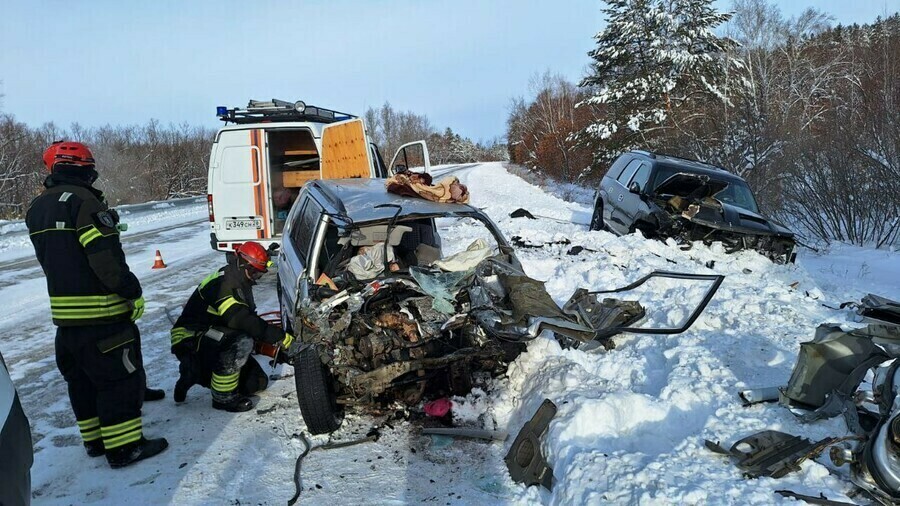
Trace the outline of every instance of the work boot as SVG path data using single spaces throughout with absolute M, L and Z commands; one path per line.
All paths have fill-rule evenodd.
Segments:
M 161 389 L 157 389 L 145 388 L 144 393 L 144 401 L 146 402 L 162 400 L 165 396 L 165 392 Z
M 179 362 L 179 378 L 176 383 L 173 396 L 176 403 L 181 403 L 185 401 L 187 392 L 197 382 L 194 380 L 193 369 L 193 360 L 190 355 L 178 356 Z
M 231 412 L 245 412 L 251 410 L 253 407 L 253 403 L 250 398 L 241 396 L 236 396 L 233 400 L 225 402 L 219 402 L 214 399 L 211 406 L 215 409 Z
M 131 443 L 106 451 L 106 457 L 111 468 L 120 468 L 125 467 L 137 462 L 154 456 L 160 453 L 168 447 L 168 443 L 165 438 L 149 439 L 142 437 L 141 440 Z
M 98 439 L 93 441 L 83 443 L 88 455 L 88 456 L 93 458 L 105 455 L 105 448 L 102 440 Z
M 186 395 L 189 389 L 193 386 L 193 382 L 188 378 L 182 375 L 179 378 L 175 386 L 173 398 L 176 403 L 183 403 L 186 399 Z

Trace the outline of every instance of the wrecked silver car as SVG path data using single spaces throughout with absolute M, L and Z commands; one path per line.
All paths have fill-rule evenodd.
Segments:
M 712 283 L 703 301 L 680 328 L 650 329 L 631 327 L 645 316 L 639 302 L 599 297 L 602 293 L 578 289 L 561 309 L 540 282 L 527 276 L 503 235 L 483 212 L 466 204 L 434 202 L 386 193 L 383 180 L 355 179 L 310 182 L 291 210 L 278 260 L 278 285 L 283 325 L 307 346 L 294 361 L 300 408 L 310 433 L 330 432 L 340 427 L 343 406 L 414 406 L 426 397 L 468 393 L 475 377 L 505 373 L 508 364 L 524 350 L 525 343 L 548 329 L 566 346 L 612 347 L 611 336 L 619 332 L 678 333 L 690 326 L 718 288 L 722 276 L 685 275 L 676 273 L 653 273 L 628 286 L 637 286 L 654 277 L 682 277 Z
M 618 234 L 625 234 L 640 231 L 649 238 L 674 238 L 686 248 L 695 240 L 706 243 L 721 242 L 728 253 L 746 249 L 755 250 L 777 263 L 794 262 L 795 234 L 773 220 L 760 215 L 757 203 L 750 188 L 743 179 L 724 170 L 696 161 L 642 151 L 632 151 L 621 155 L 601 180 L 590 227 L 594 230 L 606 228 Z

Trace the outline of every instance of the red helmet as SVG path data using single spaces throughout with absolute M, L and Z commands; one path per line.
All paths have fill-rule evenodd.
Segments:
M 79 142 L 57 141 L 48 146 L 43 155 L 43 161 L 48 170 L 52 171 L 53 166 L 57 163 L 63 163 L 86 167 L 95 165 L 95 161 L 91 152 L 87 146 Z
M 266 272 L 268 268 L 272 265 L 267 251 L 261 244 L 254 242 L 247 242 L 241 244 L 235 248 L 236 255 L 246 263 L 259 272 Z

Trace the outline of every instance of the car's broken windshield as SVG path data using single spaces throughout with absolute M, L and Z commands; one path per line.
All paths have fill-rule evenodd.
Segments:
M 369 224 L 361 224 L 339 230 L 331 225 L 326 235 L 319 264 L 328 277 L 332 277 L 347 273 L 359 282 L 384 276 L 387 272 L 409 272 L 412 267 L 434 267 L 449 271 L 469 271 L 482 260 L 497 253 L 499 244 L 494 234 L 485 223 L 470 217 L 425 217 L 419 218 L 401 217 L 394 223 L 381 222 Z
M 721 183 L 727 185 L 724 189 L 716 193 L 714 197 L 722 202 L 737 206 L 755 213 L 759 212 L 757 204 L 748 185 L 739 179 L 709 178 L 709 183 Z M 660 187 L 671 178 L 677 174 L 687 174 L 699 176 L 699 174 L 688 172 L 682 167 L 672 167 L 659 165 L 653 181 L 654 192 L 658 192 Z
M 722 202 L 746 209 L 755 213 L 759 212 L 758 207 L 749 186 L 745 183 L 737 181 L 730 181 L 727 187 L 714 195 L 715 198 Z

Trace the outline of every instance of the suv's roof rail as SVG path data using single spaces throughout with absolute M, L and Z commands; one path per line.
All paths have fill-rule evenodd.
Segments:
M 723 168 L 709 163 L 704 161 L 685 157 L 663 153 L 657 153 L 660 155 L 669 158 L 691 162 L 697 163 L 722 172 L 729 172 Z
M 216 115 L 223 121 L 238 124 L 269 122 L 304 121 L 328 123 L 356 118 L 356 116 L 346 113 L 336 111 L 321 107 L 308 105 L 301 101 L 291 102 L 275 99 L 267 101 L 250 100 L 246 108 L 234 108 L 230 109 L 224 106 L 217 107 Z
M 655 159 L 656 155 L 650 151 L 638 149 L 632 149 L 631 152 L 641 154 Z

